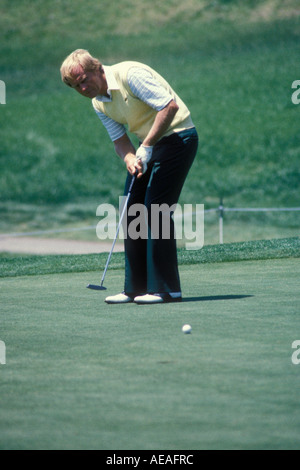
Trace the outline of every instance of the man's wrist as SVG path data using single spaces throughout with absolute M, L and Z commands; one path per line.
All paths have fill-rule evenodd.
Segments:
M 152 148 L 154 146 L 149 142 L 146 141 L 142 142 L 141 146 L 142 144 L 142 146 L 147 148 L 150 147 Z
M 129 153 L 125 155 L 123 159 L 124 162 L 126 163 L 131 160 L 136 158 L 135 155 L 136 154 L 130 153 Z
M 153 146 L 147 146 L 143 144 L 141 144 L 136 153 L 136 160 L 141 162 L 143 166 L 143 174 L 147 169 L 148 163 L 151 159 L 152 156 Z

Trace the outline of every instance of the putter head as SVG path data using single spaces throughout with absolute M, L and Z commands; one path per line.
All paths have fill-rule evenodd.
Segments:
M 87 288 L 95 290 L 106 290 L 106 287 L 99 285 L 88 284 L 87 287 Z

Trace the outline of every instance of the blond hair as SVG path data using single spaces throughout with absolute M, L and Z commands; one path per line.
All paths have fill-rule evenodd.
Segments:
M 101 62 L 97 59 L 92 56 L 87 50 L 83 49 L 77 49 L 70 54 L 64 61 L 61 66 L 60 70 L 62 81 L 71 87 L 71 82 L 74 77 L 73 71 L 79 64 L 85 72 L 101 70 L 102 66 Z

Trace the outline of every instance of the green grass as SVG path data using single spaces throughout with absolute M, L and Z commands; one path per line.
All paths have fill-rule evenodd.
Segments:
M 297 449 L 299 445 L 298 430 L 300 423 L 298 408 L 298 366 L 292 363 L 292 342 L 297 339 L 299 299 L 299 238 L 210 246 L 197 251 L 179 250 L 180 272 L 184 297 L 182 303 L 153 306 L 122 305 L 116 306 L 104 304 L 105 295 L 123 289 L 123 254 L 114 253 L 106 281 L 107 292 L 92 291 L 85 288 L 89 282 L 97 282 L 107 254 L 72 256 L 0 256 L 1 321 L 0 338 L 6 344 L 6 364 L 1 366 L 1 409 L 0 448 L 17 450 L 40 449 L 164 450 L 239 449 Z M 184 323 L 192 324 L 192 335 L 184 335 L 180 330 Z
M 291 84 L 298 76 L 300 22 L 297 13 L 297 1 L 192 1 L 183 3 L 175 0 L 163 4 L 152 0 L 117 2 L 89 0 L 83 4 L 80 0 L 55 2 L 46 0 L 5 2 L 0 20 L 0 78 L 7 84 L 7 104 L 0 107 L 1 144 L 0 155 L 0 183 L 1 187 L 0 232 L 6 232 L 69 226 L 73 224 L 90 223 L 99 204 L 106 201 L 118 206 L 118 196 L 122 193 L 125 176 L 123 163 L 116 157 L 106 132 L 92 110 L 89 102 L 65 87 L 60 81 L 59 68 L 64 57 L 76 47 L 86 47 L 107 64 L 126 59 L 140 60 L 154 67 L 167 78 L 189 106 L 200 137 L 198 156 L 181 195 L 181 203 L 204 203 L 206 208 L 217 207 L 221 195 L 227 207 L 287 207 L 299 206 L 299 156 L 298 107 L 291 103 Z M 231 223 L 227 241 L 243 240 L 256 238 L 259 231 L 271 238 L 293 236 L 299 225 L 286 233 L 279 227 L 285 222 L 287 226 L 294 223 L 291 215 L 265 223 L 260 220 L 248 225 Z M 216 243 L 210 231 L 208 241 Z
M 297 258 L 184 265 L 180 267 L 185 300 L 180 304 L 168 304 L 156 306 L 111 306 L 102 302 L 106 293 L 87 290 L 85 286 L 91 279 L 91 272 L 1 278 L 0 282 L 1 294 L 1 321 L 0 338 L 6 343 L 6 365 L 1 365 L 1 408 L 0 449 L 35 449 L 172 450 L 231 449 L 298 449 L 300 418 L 298 402 L 299 366 L 291 364 L 292 342 L 299 337 L 299 262 Z M 108 293 L 114 293 L 123 284 L 123 270 L 111 270 L 107 280 Z M 180 330 L 184 323 L 192 324 L 192 335 L 184 335 Z
M 299 237 L 275 240 L 237 243 L 208 246 L 204 247 L 200 250 L 194 250 L 188 251 L 184 249 L 178 249 L 178 260 L 180 265 L 185 265 L 226 262 L 248 260 L 263 260 L 267 259 L 300 257 L 300 241 Z M 0 256 L 0 277 L 14 277 L 21 276 L 60 273 L 96 272 L 104 269 L 108 254 L 104 253 L 84 255 L 46 255 L 40 256 L 21 255 L 17 256 L 12 254 L 2 253 Z M 124 268 L 124 253 L 114 253 L 110 262 L 108 276 L 111 270 Z

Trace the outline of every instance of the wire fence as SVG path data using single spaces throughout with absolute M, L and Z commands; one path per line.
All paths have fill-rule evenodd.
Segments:
M 226 207 L 221 200 L 217 208 L 206 209 L 202 212 L 207 213 L 217 213 L 219 218 L 219 243 L 223 245 L 224 235 L 224 214 L 227 212 L 242 212 L 246 213 L 263 212 L 300 212 L 300 207 L 280 208 L 234 208 Z M 98 225 L 90 225 L 83 227 L 76 227 L 56 229 L 41 230 L 26 232 L 16 232 L 0 234 L 0 240 L 5 238 L 12 237 L 26 237 L 39 236 L 52 235 L 64 233 L 73 233 L 83 231 L 96 230 Z M 197 213 L 196 211 L 189 214 L 191 216 L 195 216 Z M 116 223 L 112 223 L 111 226 L 116 225 Z M 299 224 L 300 226 L 300 219 Z
M 300 207 L 286 208 L 226 208 L 221 200 L 219 207 L 215 210 L 219 212 L 219 243 L 223 245 L 224 223 L 224 213 L 227 212 L 245 212 L 243 213 L 249 212 L 247 213 L 252 212 L 252 213 L 257 212 L 295 212 L 300 211 Z

